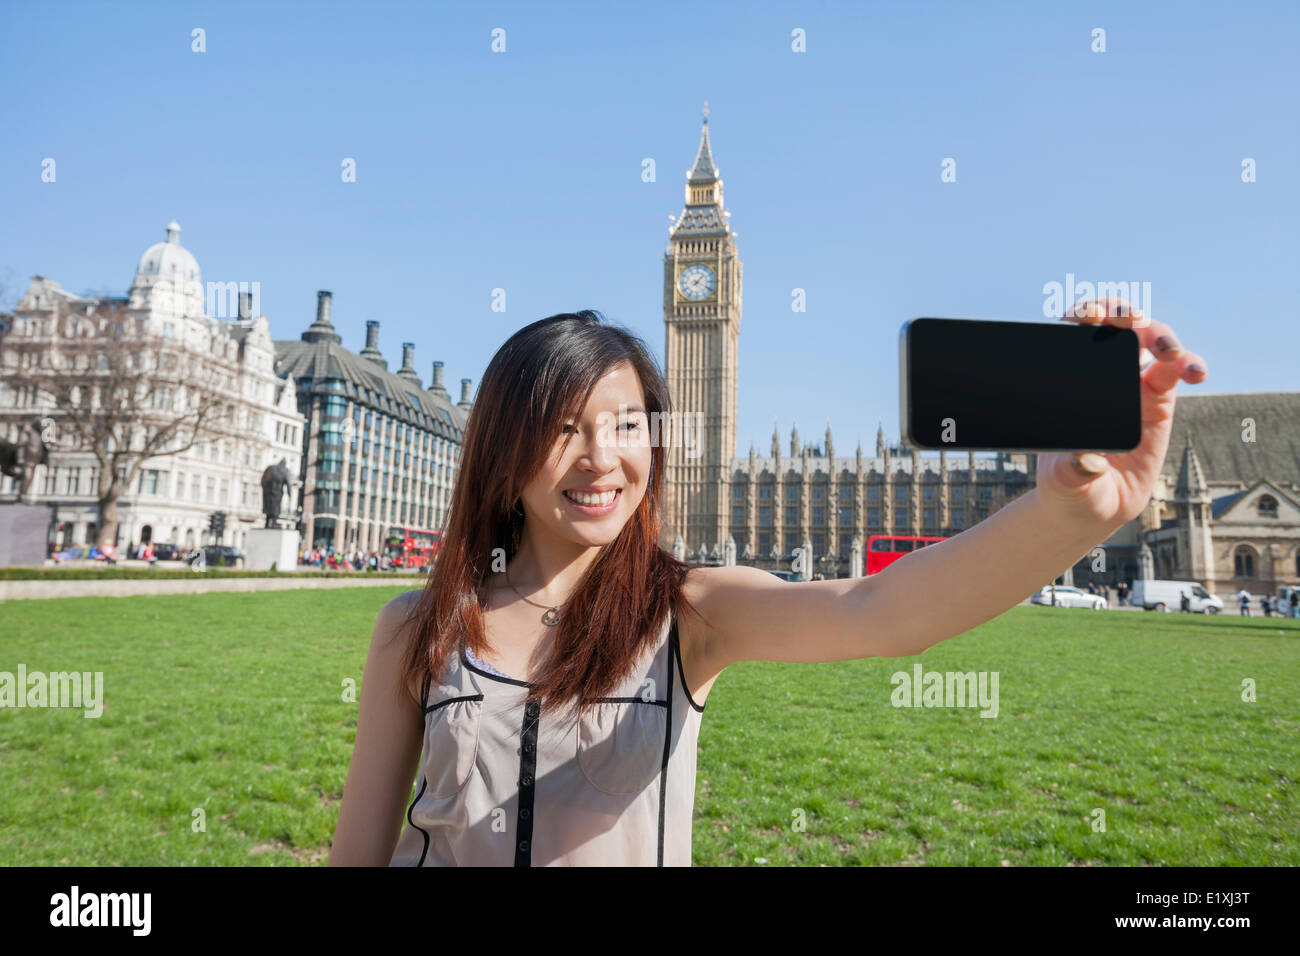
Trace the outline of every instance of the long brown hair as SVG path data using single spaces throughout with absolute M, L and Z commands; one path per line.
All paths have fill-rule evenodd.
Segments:
M 671 401 L 667 383 L 642 340 L 627 329 L 608 323 L 598 311 L 586 310 L 540 319 L 519 330 L 502 345 L 486 369 L 468 420 L 440 550 L 423 592 L 406 619 L 411 628 L 403 675 L 411 689 L 422 687 L 425 678 L 441 674 L 462 638 L 475 654 L 487 652 L 483 614 L 495 549 L 503 549 L 507 563 L 516 556 L 525 519 L 521 492 L 543 466 L 566 419 L 579 417 L 598 381 L 618 364 L 630 363 L 641 381 L 649 421 L 666 420 Z M 556 628 L 552 649 L 526 699 L 548 705 L 569 702 L 575 710 L 586 710 L 623 680 L 680 604 L 690 607 L 680 590 L 691 565 L 678 560 L 658 544 L 665 455 L 663 440 L 651 441 L 651 463 L 645 496 L 615 539 L 603 547 L 577 585 Z

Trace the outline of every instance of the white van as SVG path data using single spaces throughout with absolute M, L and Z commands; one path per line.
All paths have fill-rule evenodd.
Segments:
M 1132 582 L 1129 604 L 1148 610 L 1175 612 L 1181 610 L 1181 598 L 1184 591 L 1190 595 L 1189 609 L 1195 613 L 1216 614 L 1223 612 L 1224 604 L 1220 598 L 1208 592 L 1198 582 L 1148 579 L 1137 579 Z

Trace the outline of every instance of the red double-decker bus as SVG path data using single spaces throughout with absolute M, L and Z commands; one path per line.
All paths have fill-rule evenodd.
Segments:
M 390 526 L 384 549 L 396 567 L 423 568 L 432 563 L 438 552 L 442 539 L 442 533 L 438 531 L 401 526 Z
M 904 556 L 927 545 L 946 540 L 946 537 L 930 537 L 891 535 L 870 535 L 866 541 L 865 572 L 867 576 L 877 573 Z

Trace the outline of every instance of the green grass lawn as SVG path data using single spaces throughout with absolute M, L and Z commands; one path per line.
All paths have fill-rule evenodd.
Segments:
M 1300 621 L 1019 607 L 916 658 L 801 665 L 749 662 L 729 668 L 710 694 L 701 730 L 694 842 L 695 864 L 1298 865 L 1300 816 L 1292 787 L 1300 770 Z M 106 704 L 99 719 L 59 709 L 0 709 L 0 864 L 155 865 L 314 864 L 326 859 L 349 762 L 357 705 L 341 699 L 344 679 L 359 681 L 377 608 L 410 585 L 364 589 L 19 601 L 0 603 L 0 671 L 103 671 Z M 982 720 L 976 708 L 895 708 L 890 676 L 919 662 L 926 671 L 997 671 L 1000 715 Z M 1245 679 L 1256 682 L 1257 702 L 1242 702 Z M 207 830 L 195 833 L 193 811 L 203 809 Z M 1104 833 L 1092 826 L 1098 809 L 1106 814 Z

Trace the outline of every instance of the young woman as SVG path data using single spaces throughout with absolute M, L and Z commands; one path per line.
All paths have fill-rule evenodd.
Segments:
M 441 552 L 424 588 L 391 599 L 378 614 L 365 667 L 356 739 L 330 860 L 331 865 L 690 865 L 697 734 L 710 689 L 727 665 L 737 661 L 819 662 L 913 655 L 1001 614 L 1074 563 L 1144 508 L 1167 452 L 1177 381 L 1202 382 L 1206 363 L 1180 346 L 1172 330 L 1114 299 L 1083 304 L 1067 319 L 1132 327 L 1156 357 L 1142 372 L 1143 438 L 1132 453 L 1040 454 L 1036 488 L 957 536 L 914 553 L 874 577 L 789 583 L 752 567 L 694 567 L 674 559 L 659 542 L 666 442 L 686 436 L 662 427 L 670 410 L 668 386 L 640 340 L 591 312 L 558 315 L 529 324 L 504 343 L 486 370 L 466 431 Z M 938 603 L 928 599 L 935 581 L 949 582 L 953 599 Z

